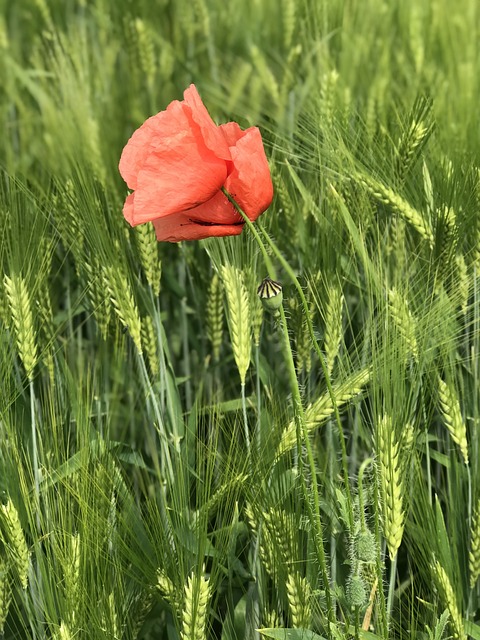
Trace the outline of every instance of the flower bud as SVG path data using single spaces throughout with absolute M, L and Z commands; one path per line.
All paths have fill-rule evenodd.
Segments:
M 350 606 L 355 607 L 361 607 L 366 603 L 367 599 L 367 595 L 364 581 L 360 575 L 352 575 L 347 585 L 347 590 L 346 595 L 349 602 Z
M 356 538 L 356 553 L 358 560 L 368 564 L 372 564 L 375 563 L 376 557 L 376 546 L 374 534 L 370 530 L 366 529 L 359 533 Z
M 258 287 L 257 292 L 261 300 L 264 307 L 271 312 L 277 311 L 281 305 L 283 300 L 282 285 L 268 277 L 266 277 Z

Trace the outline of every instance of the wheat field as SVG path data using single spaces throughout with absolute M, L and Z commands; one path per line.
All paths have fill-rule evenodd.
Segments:
M 229 0 L 0 0 L 0 587 L 0 639 L 225 640 L 480 639 L 480 124 L 480 7 L 476 0 Z M 274 202 L 253 226 L 238 236 L 179 243 L 157 242 L 151 223 L 130 228 L 121 212 L 128 190 L 117 169 L 121 151 L 134 130 L 181 95 L 194 82 L 214 121 L 260 127 L 274 185 Z M 268 274 L 283 285 L 283 303 L 274 314 L 263 307 L 256 290 Z

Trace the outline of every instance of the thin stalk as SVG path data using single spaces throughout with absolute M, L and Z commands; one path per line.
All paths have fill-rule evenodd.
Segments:
M 472 345 L 469 349 L 471 355 L 473 382 L 473 389 L 479 389 L 479 374 L 478 370 L 479 360 L 478 336 L 480 335 L 480 310 L 479 306 L 480 302 L 478 292 L 478 278 L 477 265 L 475 264 L 473 270 L 473 290 L 474 294 L 473 307 Z M 479 465 L 479 438 L 478 429 L 472 429 L 472 466 L 474 465 L 472 471 L 475 478 L 478 475 Z M 474 420 L 476 421 L 478 417 L 478 395 L 473 392 L 474 406 Z
M 332 589 L 333 589 L 337 579 L 336 563 L 337 551 L 337 537 L 333 529 L 330 536 L 330 581 Z M 329 420 L 326 427 L 326 433 L 327 447 L 329 451 L 334 451 L 333 435 L 332 420 Z M 328 462 L 327 473 L 329 486 L 334 486 L 334 470 L 333 466 L 336 461 L 336 456 L 331 456 Z M 335 611 L 336 605 L 336 599 L 334 594 L 332 601 L 332 606 Z
M 267 272 L 270 278 L 274 280 L 276 279 L 276 273 L 273 264 L 262 240 L 257 230 L 251 221 L 231 195 L 222 187 L 222 191 L 227 198 L 242 217 L 253 235 L 262 254 Z
M 297 436 L 297 445 L 299 452 L 300 468 L 300 479 L 305 502 L 314 533 L 314 541 L 325 590 L 329 622 L 333 622 L 332 599 L 323 540 L 323 529 L 320 514 L 319 494 L 317 482 L 315 461 L 306 423 L 304 411 L 290 341 L 288 326 L 283 305 L 279 307 L 280 319 L 280 324 L 283 336 L 283 351 L 288 374 L 293 404 L 294 418 Z M 265 260 L 265 264 L 269 277 L 276 279 L 275 270 L 261 238 L 253 224 L 236 202 L 223 188 L 222 190 L 228 199 L 243 218 L 246 224 L 256 240 Z M 303 471 L 302 454 L 303 444 L 305 445 L 311 480 L 311 487 L 310 496 Z
M 39 515 L 40 511 L 39 507 L 40 497 L 40 478 L 38 448 L 36 423 L 35 396 L 33 379 L 29 379 L 30 400 L 31 422 L 32 446 L 32 455 L 34 478 L 35 502 L 37 524 L 39 536 L 40 534 L 40 517 Z
M 342 451 L 342 466 L 344 477 L 345 490 L 347 499 L 350 522 L 350 526 L 353 530 L 354 523 L 353 506 L 349 482 L 348 459 L 344 434 L 336 401 L 328 372 L 323 355 L 316 340 L 310 315 L 308 309 L 308 304 L 300 284 L 294 272 L 279 250 L 265 231 L 261 229 L 265 239 L 289 276 L 299 295 L 304 311 L 304 313 L 311 340 L 321 365 L 329 394 L 331 399 L 339 434 L 339 438 Z
M 260 351 L 259 344 L 255 344 L 255 357 L 256 379 L 256 389 L 257 411 L 256 439 L 257 441 L 257 453 L 260 454 L 262 441 L 261 443 L 261 390 L 259 370 L 259 357 Z
M 185 296 L 181 300 L 181 328 L 182 340 L 183 362 L 185 381 L 185 399 L 187 412 L 191 409 L 192 401 L 190 350 L 188 336 L 187 300 Z M 179 269 L 179 283 L 182 290 L 185 290 L 186 286 L 186 276 L 185 261 L 181 261 Z
M 383 585 L 383 573 L 385 565 L 383 559 L 385 556 L 385 545 L 383 542 L 383 550 L 381 540 L 382 536 L 381 532 L 380 517 L 379 509 L 373 509 L 375 538 L 378 550 L 376 554 L 376 577 L 378 585 Z M 376 625 L 379 629 L 379 636 L 388 637 L 388 618 L 386 614 L 386 608 L 385 597 L 383 588 L 379 588 L 378 591 L 379 604 L 376 608 L 378 619 Z M 373 486 L 374 492 L 373 502 L 375 505 L 379 504 L 380 497 L 379 492 L 378 479 L 377 474 L 375 474 Z
M 398 551 L 390 565 L 390 574 L 389 587 L 387 601 L 387 620 L 390 619 L 393 606 L 393 602 L 395 585 L 395 581 L 397 565 Z
M 163 460 L 166 464 L 168 472 L 169 479 L 173 484 L 174 476 L 170 453 L 170 445 L 163 420 L 154 390 L 150 380 L 142 353 L 137 352 L 140 367 L 144 381 L 148 391 L 148 398 L 150 399 L 156 419 L 158 427 L 157 426 L 163 457 L 162 455 Z M 178 441 L 174 443 L 178 454 L 179 452 L 179 448 Z
M 250 441 L 248 423 L 246 405 L 245 387 L 245 383 L 243 381 L 241 384 L 241 394 L 242 408 L 244 424 L 245 437 L 247 450 L 249 457 L 251 452 Z
M 163 340 L 163 331 L 161 323 L 161 312 L 159 298 L 155 299 L 153 291 L 149 284 L 149 291 L 152 307 L 155 326 L 157 334 L 157 340 L 159 347 L 160 354 L 159 357 L 159 372 L 160 394 L 160 406 L 162 413 L 165 412 L 166 404 L 165 396 L 166 382 L 166 378 L 167 374 L 166 371 L 165 356 Z
M 355 606 L 355 637 L 357 640 L 360 636 L 360 608 L 359 606 Z
M 29 377 L 30 404 L 31 420 L 32 446 L 32 459 L 34 478 L 34 505 L 37 530 L 34 543 L 35 551 L 38 559 L 42 554 L 41 547 L 40 492 L 40 477 L 39 460 L 37 436 L 36 413 L 36 400 L 33 381 L 33 377 Z M 42 623 L 44 619 L 43 613 L 42 592 L 42 575 L 39 561 L 37 561 L 35 568 L 35 574 L 36 580 L 31 586 L 32 599 L 34 603 L 35 616 L 39 623 L 39 628 L 42 629 Z M 41 632 L 39 637 L 44 637 L 45 634 Z
M 305 417 L 290 341 L 287 323 L 283 304 L 280 308 L 280 323 L 282 328 L 284 348 L 284 356 L 287 368 L 292 396 L 296 429 L 300 477 L 306 505 L 313 528 L 315 545 L 324 584 L 328 613 L 331 622 L 333 617 L 332 599 L 323 541 L 323 530 L 320 513 L 319 494 L 317 482 L 315 461 L 306 422 Z M 305 445 L 311 479 L 311 497 L 309 495 L 304 473 L 303 472 L 303 461 L 302 448 L 303 443 Z M 313 509 L 310 501 L 313 497 Z

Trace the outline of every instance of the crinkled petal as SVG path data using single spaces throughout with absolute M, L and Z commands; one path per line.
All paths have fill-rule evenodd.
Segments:
M 217 157 L 226 160 L 231 160 L 230 150 L 220 127 L 215 124 L 202 101 L 194 84 L 192 84 L 184 91 L 184 98 L 185 104 L 191 108 L 192 118 L 200 128 L 205 144 L 210 150 L 214 152 Z
M 209 201 L 191 209 L 187 212 L 190 219 L 204 223 L 208 223 L 224 225 L 238 224 L 242 222 L 242 218 L 231 203 L 220 190 Z
M 177 102 L 170 104 L 166 112 L 157 114 L 155 126 L 148 125 L 148 140 L 145 133 L 139 133 L 152 118 L 133 135 L 123 152 L 119 169 L 130 188 L 135 188 L 135 203 L 131 224 L 139 224 L 164 215 L 168 215 L 189 209 L 209 200 L 222 187 L 227 175 L 227 162 L 217 156 L 206 146 L 199 126 L 193 121 L 190 108 Z M 136 166 L 137 172 L 133 178 L 130 172 L 132 162 Z M 148 146 L 148 153 L 138 149 L 142 145 Z
M 159 240 L 177 241 L 199 239 L 215 236 L 239 235 L 243 227 L 242 218 L 221 191 L 223 185 L 253 221 L 270 205 L 273 195 L 273 187 L 260 133 L 256 127 L 243 131 L 236 122 L 216 127 L 193 84 L 184 92 L 184 101 L 174 101 L 162 112 L 148 119 L 132 136 L 123 150 L 119 165 L 120 173 L 133 193 L 128 196 L 124 205 L 124 216 L 132 226 L 153 220 Z
M 175 242 L 191 240 L 199 240 L 211 237 L 219 237 L 239 235 L 242 231 L 243 227 L 243 223 L 231 224 L 202 224 L 192 219 L 188 213 L 182 213 L 160 218 L 153 221 L 156 233 L 157 240 L 162 241 Z
M 229 122 L 219 126 L 225 140 L 229 147 L 235 147 L 238 141 L 248 133 L 251 129 L 242 130 L 238 123 L 234 122 Z
M 257 127 L 251 127 L 243 132 L 235 122 L 220 126 L 229 144 L 232 156 L 233 168 L 229 174 L 224 186 L 252 221 L 268 208 L 273 198 L 273 186 L 260 132 Z

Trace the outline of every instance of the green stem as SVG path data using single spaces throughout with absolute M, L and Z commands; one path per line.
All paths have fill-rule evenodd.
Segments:
M 260 358 L 259 360 L 260 351 L 259 344 L 255 344 L 255 358 L 256 380 L 256 389 L 257 411 L 257 423 L 256 427 L 257 449 L 257 454 L 260 454 L 262 442 L 261 423 L 261 411 L 262 409 L 261 400 L 260 371 Z
M 263 255 L 264 261 L 268 275 L 271 279 L 276 280 L 276 274 L 275 269 L 258 232 L 253 224 L 248 217 L 229 193 L 222 186 L 221 190 L 237 211 L 243 218 L 249 229 L 253 235 Z
M 394 593 L 395 587 L 395 582 L 397 565 L 397 561 L 398 553 L 396 553 L 394 558 L 390 566 L 390 575 L 388 595 L 387 602 L 387 620 L 390 620 L 393 606 Z
M 39 461 L 37 437 L 35 397 L 33 378 L 29 377 L 30 399 L 31 424 L 32 444 L 32 454 L 34 478 L 34 489 L 36 505 L 35 503 L 38 530 L 38 534 L 40 537 L 40 478 Z
M 333 614 L 332 602 L 323 541 L 323 529 L 321 521 L 319 497 L 314 456 L 307 427 L 290 341 L 287 322 L 283 305 L 280 308 L 280 319 L 283 332 L 284 350 L 284 355 L 288 371 L 294 411 L 294 419 L 296 427 L 297 445 L 299 460 L 299 474 L 305 501 L 314 532 L 314 540 L 323 580 L 327 603 L 327 608 L 330 620 L 332 620 Z M 304 442 L 305 446 L 311 479 L 310 498 L 303 468 L 303 457 L 302 452 Z M 313 508 L 312 510 L 311 496 L 313 500 Z
M 144 383 L 147 389 L 148 394 L 147 396 L 151 403 L 157 423 L 156 428 L 160 441 L 162 456 L 162 469 L 166 466 L 169 480 L 173 483 L 174 479 L 174 475 L 170 452 L 170 445 L 161 411 L 158 405 L 157 398 L 148 373 L 142 353 L 137 351 L 138 360 Z M 175 449 L 177 454 L 179 453 L 179 445 L 176 438 L 174 442 Z M 160 475 L 160 469 L 158 466 L 157 471 Z
M 295 274 L 290 266 L 269 236 L 266 231 L 261 228 L 262 234 L 280 262 L 296 288 L 301 301 L 310 337 L 314 348 L 316 352 L 321 365 L 329 394 L 331 399 L 339 435 L 340 444 L 342 451 L 342 465 L 344 477 L 344 481 L 351 529 L 353 529 L 354 524 L 353 503 L 351 495 L 349 480 L 347 450 L 339 413 L 328 371 L 326 366 L 324 357 L 320 349 L 315 336 L 306 298 Z
M 283 305 L 280 308 L 280 323 L 282 328 L 284 357 L 287 368 L 292 396 L 297 438 L 297 445 L 300 464 L 299 469 L 299 474 L 305 501 L 314 533 L 314 542 L 322 575 L 325 591 L 329 621 L 333 622 L 332 596 L 331 595 L 323 539 L 323 529 L 320 514 L 319 492 L 317 482 L 315 461 L 306 423 L 304 411 L 290 341 L 287 322 Z M 262 240 L 255 227 L 244 212 L 226 190 L 221 189 L 241 216 L 252 233 L 263 255 L 268 274 L 272 279 L 276 278 L 275 270 Z M 303 470 L 302 455 L 303 443 L 305 445 L 311 480 L 310 496 Z
M 370 457 L 363 461 L 359 469 L 358 474 L 358 482 L 357 480 L 358 487 L 359 509 L 361 524 L 362 531 L 365 531 L 366 527 L 365 514 L 364 504 L 363 483 L 363 478 L 365 470 L 367 466 L 373 463 L 374 459 Z
M 42 599 L 43 592 L 41 567 L 38 561 L 42 553 L 41 532 L 41 521 L 40 516 L 41 512 L 40 499 L 40 482 L 39 449 L 37 439 L 36 408 L 36 401 L 33 378 L 29 375 L 30 401 L 32 442 L 32 459 L 34 478 L 35 513 L 37 530 L 35 534 L 34 543 L 35 554 L 37 558 L 35 565 L 35 573 L 36 581 L 33 585 L 30 580 L 30 587 L 34 606 L 35 616 L 40 625 L 41 629 L 44 618 L 43 613 L 44 605 Z M 40 632 L 40 638 L 45 637 Z
M 249 457 L 251 452 L 250 441 L 248 422 L 246 404 L 245 386 L 245 382 L 241 382 L 241 391 L 242 407 L 244 426 L 245 437 L 247 450 Z

